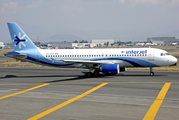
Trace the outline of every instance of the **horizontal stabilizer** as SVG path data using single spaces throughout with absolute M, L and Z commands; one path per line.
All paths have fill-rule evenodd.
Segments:
M 14 51 L 10 52 L 8 52 L 4 54 L 5 56 L 14 58 L 19 59 L 26 58 L 27 56 L 27 54 L 20 54 Z

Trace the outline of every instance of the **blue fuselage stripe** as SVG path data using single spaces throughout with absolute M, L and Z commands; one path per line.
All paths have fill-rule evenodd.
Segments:
M 129 60 L 133 58 L 122 58 L 116 57 L 114 58 L 102 58 L 90 59 L 90 61 L 94 61 L 107 60 L 121 60 L 129 63 L 135 67 L 147 67 L 151 66 L 154 67 L 158 67 L 158 66 L 149 62 L 143 60 L 135 59 L 135 61 Z M 48 62 L 41 60 L 43 61 L 38 60 L 28 56 L 26 59 L 33 61 L 38 62 L 42 64 L 45 64 L 53 66 L 69 66 L 74 64 L 76 63 L 66 64 L 63 62 L 51 62 L 53 61 Z M 142 62 L 140 63 L 139 63 L 137 62 Z M 142 63 L 143 63 L 144 64 L 140 64 Z M 85 59 L 84 60 L 85 62 Z

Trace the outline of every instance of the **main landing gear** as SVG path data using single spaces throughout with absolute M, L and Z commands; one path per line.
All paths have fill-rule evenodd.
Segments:
M 154 73 L 152 67 L 150 67 L 150 76 L 154 76 Z
M 99 77 L 99 70 L 89 69 L 91 70 L 87 73 L 86 74 L 85 76 L 88 78 L 92 77 L 93 76 L 97 77 L 98 75 Z
M 88 72 L 88 74 L 87 72 L 85 76 L 88 78 L 92 77 L 92 72 Z

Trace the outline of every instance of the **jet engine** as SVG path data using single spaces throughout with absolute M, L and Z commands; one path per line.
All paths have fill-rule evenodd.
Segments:
M 127 71 L 127 68 L 123 67 L 120 67 L 120 72 L 124 72 Z
M 119 74 L 120 71 L 119 64 L 105 64 L 101 66 L 100 69 L 103 73 L 108 74 Z

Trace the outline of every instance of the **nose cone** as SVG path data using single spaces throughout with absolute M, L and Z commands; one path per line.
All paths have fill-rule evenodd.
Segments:
M 177 62 L 177 58 L 173 56 L 171 56 L 170 61 L 171 64 L 176 64 Z

